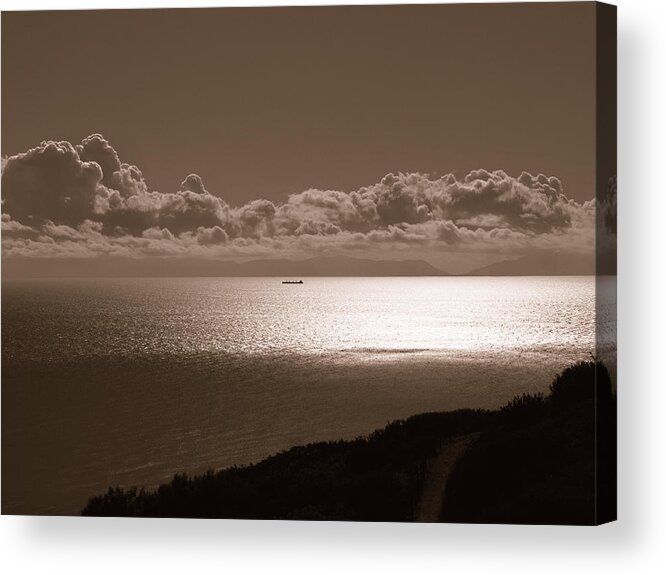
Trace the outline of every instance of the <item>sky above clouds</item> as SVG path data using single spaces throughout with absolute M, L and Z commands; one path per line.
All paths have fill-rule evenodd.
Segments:
M 455 274 L 495 261 L 544 250 L 594 254 L 594 5 L 587 4 L 358 7 L 251 10 L 165 10 L 4 13 L 2 23 L 2 253 L 4 261 L 33 258 L 88 258 L 101 256 L 220 259 L 293 258 L 340 254 L 373 259 L 424 259 Z

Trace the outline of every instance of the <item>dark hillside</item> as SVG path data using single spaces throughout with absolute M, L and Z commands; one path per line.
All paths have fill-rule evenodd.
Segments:
M 502 409 L 496 427 L 488 432 L 461 457 L 447 484 L 442 516 L 446 522 L 556 524 L 595 524 L 614 519 L 616 514 L 615 490 L 616 486 L 616 406 L 609 374 L 603 365 L 586 362 L 567 368 L 552 383 L 550 396 L 523 396 Z

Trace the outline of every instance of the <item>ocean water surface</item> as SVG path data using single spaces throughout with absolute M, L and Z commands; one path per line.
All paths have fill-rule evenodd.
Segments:
M 153 486 L 170 479 L 174 472 L 193 472 L 253 462 L 290 446 L 319 440 L 351 438 L 416 413 L 465 407 L 496 407 L 522 392 L 546 391 L 553 376 L 566 365 L 595 352 L 595 317 L 606 312 L 595 308 L 595 279 L 591 277 L 475 278 L 306 278 L 304 285 L 283 285 L 279 278 L 232 278 L 15 280 L 2 283 L 2 513 L 77 514 L 89 497 L 113 485 Z

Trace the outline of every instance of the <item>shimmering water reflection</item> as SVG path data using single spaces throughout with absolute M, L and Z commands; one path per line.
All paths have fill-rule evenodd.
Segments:
M 2 283 L 2 330 L 3 512 L 77 513 L 90 495 L 113 485 L 155 485 L 177 471 L 195 471 L 254 461 L 292 445 L 316 440 L 354 437 L 384 425 L 387 421 L 419 412 L 467 407 L 495 407 L 521 392 L 545 390 L 554 374 L 570 362 L 589 357 L 595 346 L 595 278 L 306 278 L 304 285 L 284 285 L 276 278 L 63 280 Z

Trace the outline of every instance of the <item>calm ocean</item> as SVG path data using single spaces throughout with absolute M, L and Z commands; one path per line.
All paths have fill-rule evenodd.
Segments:
M 522 392 L 546 391 L 553 376 L 570 362 L 587 358 L 595 349 L 595 280 L 590 277 L 482 278 L 306 278 L 304 285 L 283 285 L 278 278 L 185 278 L 5 281 L 2 285 L 2 513 L 77 514 L 90 496 L 105 491 L 109 485 L 156 485 L 180 471 L 194 472 L 256 461 L 292 445 L 327 439 L 351 438 L 385 425 L 388 421 L 422 412 L 467 407 L 496 407 Z

